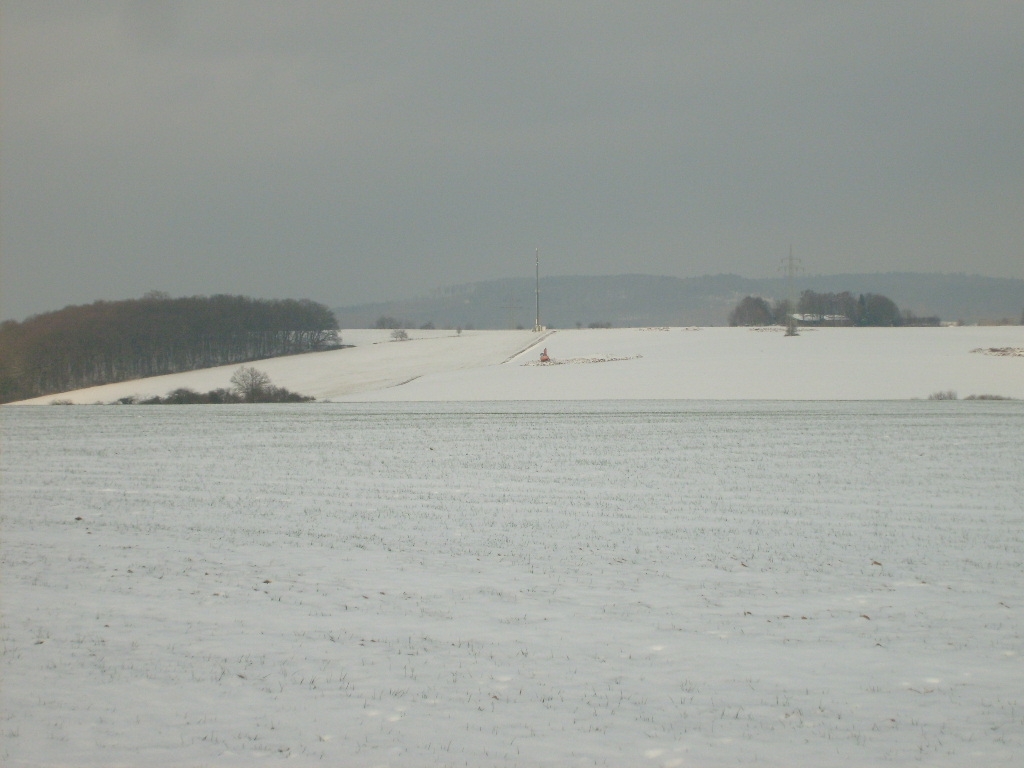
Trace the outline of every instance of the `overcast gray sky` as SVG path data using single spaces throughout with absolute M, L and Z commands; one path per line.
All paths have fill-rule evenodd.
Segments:
M 808 272 L 941 271 L 1024 278 L 1024 1 L 890 2 L 324 2 L 236 0 L 173 2 L 2 1 L 0 77 L 0 318 L 18 318 L 72 304 L 140 296 L 151 288 L 179 295 L 226 293 L 319 300 L 333 306 L 423 294 L 437 287 L 499 277 L 533 277 L 535 247 L 548 274 L 774 275 L 791 244 Z

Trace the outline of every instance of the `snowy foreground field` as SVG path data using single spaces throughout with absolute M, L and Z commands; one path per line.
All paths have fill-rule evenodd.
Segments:
M 2 409 L 2 635 L 0 762 L 5 766 L 247 766 L 251 765 L 426 766 L 1020 766 L 1024 751 L 1024 404 L 1018 402 L 690 403 L 621 401 L 42 408 Z

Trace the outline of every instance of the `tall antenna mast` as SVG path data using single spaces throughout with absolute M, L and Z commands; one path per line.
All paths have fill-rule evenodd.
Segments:
M 537 248 L 535 252 L 536 260 L 536 314 L 534 331 L 539 332 L 543 330 L 540 320 L 540 300 L 539 277 L 539 248 Z
M 515 316 L 514 314 L 515 310 L 521 308 L 521 305 L 514 300 L 514 296 L 512 290 L 510 289 L 509 303 L 504 307 L 508 312 L 508 326 L 510 330 L 515 329 Z

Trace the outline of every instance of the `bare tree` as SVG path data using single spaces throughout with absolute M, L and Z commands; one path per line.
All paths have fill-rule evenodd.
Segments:
M 233 387 L 245 402 L 251 403 L 260 401 L 271 386 L 271 380 L 266 373 L 253 367 L 243 366 L 232 375 L 230 381 Z
M 752 296 L 747 296 L 733 309 L 729 316 L 729 326 L 759 326 L 770 325 L 773 320 L 771 307 L 764 298 Z

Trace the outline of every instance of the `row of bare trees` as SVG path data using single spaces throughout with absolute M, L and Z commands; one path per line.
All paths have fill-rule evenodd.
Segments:
M 0 403 L 107 383 L 329 348 L 338 345 L 336 316 L 323 305 L 307 300 L 267 300 L 225 295 L 173 299 L 161 294 L 149 294 L 143 299 L 95 303 L 38 315 L 21 322 L 8 321 L 0 325 Z
M 856 296 L 848 292 L 834 293 L 819 293 L 806 289 L 801 295 L 795 311 L 800 317 L 802 323 L 819 323 L 839 325 L 872 326 L 937 325 L 940 321 L 937 317 L 918 318 L 908 311 L 901 312 L 894 301 L 883 295 L 867 293 Z M 729 315 L 729 324 L 735 326 L 786 325 L 794 312 L 788 300 L 776 300 L 772 305 L 764 298 L 748 295 L 738 303 Z

